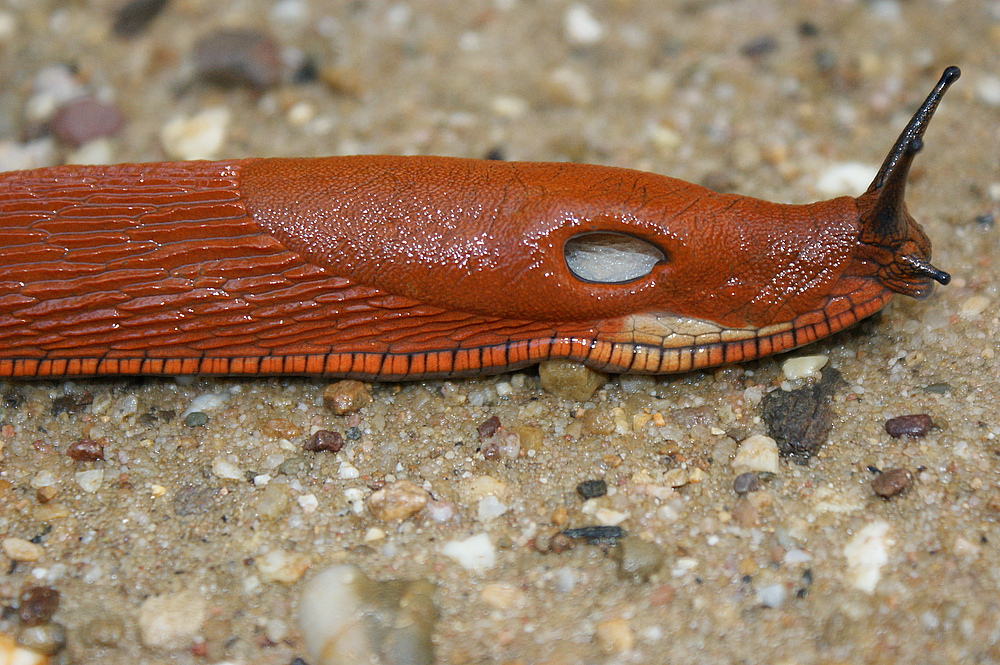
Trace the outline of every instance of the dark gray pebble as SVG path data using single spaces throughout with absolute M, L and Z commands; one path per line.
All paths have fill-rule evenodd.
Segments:
M 188 414 L 184 419 L 185 426 L 190 427 L 198 427 L 207 425 L 209 418 L 207 414 L 203 412 L 199 412 L 195 411 Z
M 607 493 L 607 483 L 602 479 L 591 479 L 582 482 L 577 485 L 576 490 L 584 499 L 588 499 L 597 498 L 603 496 Z
M 755 491 L 759 488 L 759 481 L 757 473 L 753 472 L 747 472 L 738 475 L 733 482 L 733 488 L 736 493 L 740 495 Z

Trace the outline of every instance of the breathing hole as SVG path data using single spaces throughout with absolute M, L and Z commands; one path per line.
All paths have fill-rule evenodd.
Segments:
M 648 275 L 656 264 L 666 259 L 665 253 L 655 245 L 635 237 L 622 234 L 597 232 L 578 235 L 569 239 L 564 246 L 564 257 L 569 270 L 579 279 L 588 282 L 617 284 L 632 281 Z

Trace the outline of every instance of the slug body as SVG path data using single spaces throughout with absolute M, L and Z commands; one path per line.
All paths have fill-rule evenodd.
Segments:
M 666 373 L 742 361 L 808 344 L 875 313 L 897 293 L 923 298 L 949 277 L 930 265 L 930 242 L 902 204 L 906 175 L 929 119 L 958 70 L 950 67 L 901 136 L 866 194 L 805 205 L 784 205 L 712 191 L 672 178 L 624 169 L 563 163 L 518 163 L 447 158 L 374 156 L 56 167 L 0 175 L 0 376 L 31 377 L 116 374 L 309 374 L 385 380 L 464 376 L 507 371 L 553 358 L 570 358 L 609 372 Z M 645 268 L 624 278 L 584 275 L 566 253 L 570 244 L 611 238 L 637 243 L 651 252 Z

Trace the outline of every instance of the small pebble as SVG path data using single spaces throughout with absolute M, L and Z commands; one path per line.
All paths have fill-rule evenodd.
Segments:
M 6 537 L 0 543 L 6 555 L 12 560 L 26 562 L 34 562 L 39 560 L 44 554 L 44 550 L 41 546 L 24 539 L 15 537 Z
M 18 637 L 18 643 L 23 647 L 39 653 L 51 655 L 56 653 L 64 648 L 67 638 L 66 628 L 60 623 L 46 623 L 41 625 L 31 626 L 23 629 Z
M 586 540 L 590 544 L 604 546 L 612 546 L 627 535 L 624 529 L 618 526 L 589 526 L 580 528 L 566 529 L 561 533 L 569 538 Z
M 231 462 L 223 458 L 214 458 L 211 465 L 211 470 L 214 475 L 219 478 L 229 480 L 236 480 L 241 481 L 245 479 L 245 474 L 240 468 Z
M 515 585 L 499 583 L 491 583 L 484 586 L 480 594 L 480 599 L 487 605 L 493 608 L 503 610 L 507 610 L 524 603 L 525 599 L 525 593 Z
M 138 614 L 138 625 L 140 637 L 143 645 L 151 649 L 165 651 L 174 651 L 189 648 L 208 615 L 208 604 L 196 591 L 185 590 L 180 592 L 149 597 L 140 607 Z
M 930 415 L 926 414 L 912 414 L 894 417 L 886 421 L 885 426 L 886 431 L 892 438 L 899 438 L 903 436 L 914 438 L 924 437 L 934 425 L 933 421 Z
M 16 643 L 13 637 L 4 633 L 0 632 L 0 662 L 4 665 L 47 665 L 50 661 L 48 655 Z
M 430 665 L 435 662 L 432 635 L 439 614 L 433 602 L 434 584 L 425 580 L 408 581 L 402 580 L 372 581 L 357 566 L 345 564 L 326 569 L 310 579 L 306 584 L 300 601 L 298 618 L 303 640 L 312 657 L 312 665 L 354 665 L 358 663 L 377 663 L 381 665 Z
M 84 471 L 78 472 L 73 476 L 77 484 L 83 491 L 90 493 L 95 493 L 102 487 L 104 476 L 104 469 L 91 469 Z
M 913 479 L 913 475 L 908 469 L 902 468 L 894 468 L 886 471 L 875 478 L 871 484 L 874 493 L 884 498 L 891 498 L 901 493 L 911 485 Z
M 312 467 L 312 458 L 305 456 L 295 456 L 285 460 L 278 466 L 277 471 L 280 475 L 293 476 L 302 475 L 308 473 Z
M 480 500 L 477 507 L 477 519 L 481 522 L 487 522 L 503 515 L 508 511 L 508 506 L 492 495 L 488 495 Z
M 299 427 L 289 420 L 282 418 L 270 418 L 262 422 L 260 426 L 260 430 L 263 435 L 273 438 L 293 439 L 299 435 L 301 431 Z
M 68 446 L 66 452 L 67 456 L 76 461 L 95 461 L 104 459 L 104 449 L 105 445 L 103 441 L 95 441 L 89 438 L 85 438 L 76 441 Z
M 338 432 L 326 430 L 318 430 L 307 440 L 303 447 L 305 451 L 314 453 L 323 452 L 337 453 L 343 448 L 344 442 L 342 435 Z
M 759 487 L 759 479 L 757 473 L 753 472 L 746 472 L 740 474 L 734 479 L 733 486 L 735 493 L 742 495 L 752 491 L 756 491 Z
M 323 397 L 325 406 L 335 415 L 348 415 L 356 412 L 373 402 L 373 397 L 365 384 L 359 381 L 351 380 L 344 380 L 328 385 L 324 392 Z
M 765 35 L 753 39 L 741 46 L 740 51 L 742 55 L 752 58 L 759 58 L 770 54 L 778 49 L 779 44 L 776 38 L 771 35 Z
M 859 530 L 843 549 L 848 568 L 847 575 L 852 586 L 867 593 L 872 593 L 881 577 L 881 567 L 889 561 L 888 549 L 890 542 L 888 538 L 889 524 L 883 521 L 876 521 L 865 526 Z
M 611 550 L 611 554 L 617 564 L 617 573 L 619 578 L 637 583 L 646 583 L 652 575 L 661 569 L 666 558 L 662 548 L 657 545 L 633 536 L 629 536 L 619 540 L 617 545 Z
M 782 363 L 782 372 L 788 380 L 795 380 L 816 377 L 829 360 L 827 356 L 817 355 L 811 356 L 802 356 L 789 359 Z
M 297 582 L 311 565 L 311 560 L 308 554 L 300 552 L 291 552 L 283 550 L 274 550 L 256 559 L 256 565 L 263 581 L 290 584 Z
M 203 514 L 209 510 L 212 503 L 219 492 L 218 488 L 198 486 L 186 486 L 177 490 L 171 501 L 174 514 L 178 516 L 185 516 Z
M 757 591 L 757 597 L 762 606 L 769 608 L 777 608 L 784 604 L 787 592 L 783 584 L 777 583 L 761 586 Z
M 744 497 L 740 497 L 734 505 L 731 511 L 733 521 L 739 526 L 743 528 L 751 528 L 760 525 L 760 514 L 755 504 Z
M 112 29 L 117 36 L 124 37 L 133 37 L 143 32 L 167 4 L 169 0 L 128 0 L 116 13 Z
M 569 6 L 564 16 L 564 27 L 567 39 L 570 43 L 583 46 L 592 45 L 600 41 L 604 35 L 604 27 L 593 15 L 588 7 L 580 2 Z
M 425 507 L 430 497 L 427 491 L 408 480 L 400 480 L 389 484 L 369 496 L 366 503 L 369 510 L 373 517 L 382 521 L 403 521 L 420 511 Z
M 70 101 L 60 107 L 50 121 L 49 126 L 54 136 L 60 141 L 73 147 L 79 147 L 98 138 L 115 136 L 125 124 L 125 119 L 121 112 L 114 106 L 90 97 L 82 97 Z
M 160 141 L 164 151 L 170 159 L 187 160 L 217 159 L 226 139 L 231 116 L 230 111 L 224 107 L 216 107 L 203 110 L 192 117 L 178 115 L 171 118 L 162 127 L 160 133 Z
M 498 417 L 494 415 L 482 423 L 477 428 L 477 432 L 480 439 L 486 439 L 495 435 L 501 427 L 501 423 Z
M 107 613 L 96 617 L 85 623 L 77 633 L 89 646 L 104 647 L 118 647 L 125 635 L 125 624 L 120 616 Z
M 198 411 L 194 411 L 186 415 L 184 419 L 184 425 L 188 427 L 202 427 L 207 425 L 209 418 L 208 414 Z
M 963 301 L 959 309 L 959 313 L 962 318 L 969 319 L 976 319 L 990 306 L 991 302 L 989 297 L 982 295 L 973 295 Z
M 595 640 L 602 651 L 607 655 L 622 654 L 632 651 L 635 645 L 635 637 L 626 619 L 618 618 L 599 623 L 595 628 Z
M 441 551 L 443 555 L 455 561 L 464 569 L 478 573 L 483 573 L 493 567 L 496 562 L 496 550 L 488 535 L 483 533 L 461 540 L 452 540 L 445 543 Z
M 754 435 L 744 440 L 737 449 L 736 455 L 731 464 L 733 468 L 756 472 L 779 473 L 779 454 L 777 442 L 772 438 L 762 435 Z
M 538 368 L 541 385 L 546 391 L 558 397 L 578 402 L 585 402 L 591 398 L 598 388 L 602 387 L 607 381 L 607 376 L 578 363 L 565 360 L 550 360 L 540 364 Z
M 978 99 L 989 107 L 1000 107 L 1000 76 L 989 74 L 981 74 L 978 81 L 975 84 L 975 92 Z
M 601 479 L 592 479 L 584 481 L 577 485 L 576 490 L 585 500 L 601 497 L 607 494 L 607 485 L 605 480 Z
M 255 30 L 224 29 L 207 35 L 199 40 L 194 47 L 194 59 L 196 75 L 202 80 L 224 87 L 244 86 L 260 90 L 264 90 L 277 84 L 280 80 L 282 69 L 279 46 L 271 36 Z
M 60 594 L 58 590 L 45 586 L 34 586 L 26 589 L 19 594 L 18 605 L 18 613 L 21 623 L 28 626 L 34 626 L 48 623 L 58 608 L 59 604 Z
M 270 482 L 260 493 L 256 507 L 256 514 L 260 517 L 273 520 L 283 515 L 287 512 L 291 498 L 291 489 L 286 482 Z

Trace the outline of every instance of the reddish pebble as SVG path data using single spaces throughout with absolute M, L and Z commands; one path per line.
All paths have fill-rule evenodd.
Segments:
M 548 545 L 548 552 L 555 554 L 560 554 L 573 548 L 575 544 L 573 539 L 560 532 L 552 536 Z
M 261 90 L 274 86 L 279 82 L 282 68 L 278 44 L 267 34 L 251 30 L 222 30 L 203 37 L 194 48 L 195 68 L 200 79 L 225 87 L 245 86 Z
M 37 626 L 48 623 L 58 608 L 60 595 L 59 591 L 50 587 L 42 586 L 36 586 L 25 589 L 19 596 L 19 619 L 25 626 Z
M 58 109 L 50 122 L 51 133 L 60 141 L 74 147 L 78 147 L 98 138 L 114 136 L 124 127 L 125 119 L 121 112 L 114 106 L 89 97 L 81 97 L 68 102 Z
M 343 447 L 344 443 L 342 435 L 337 432 L 326 430 L 318 430 L 307 441 L 304 446 L 304 450 L 311 452 L 325 452 L 338 453 Z
M 930 415 L 926 414 L 913 414 L 894 417 L 885 422 L 885 430 L 891 437 L 896 438 L 904 436 L 916 438 L 925 436 L 934 424 Z
M 88 438 L 84 438 L 73 443 L 68 446 L 66 452 L 67 456 L 76 461 L 95 461 L 104 459 L 104 450 L 105 444 L 100 441 L 95 441 Z
M 884 498 L 890 498 L 899 494 L 911 485 L 913 477 L 912 473 L 908 470 L 903 468 L 896 468 L 884 472 L 874 479 L 871 484 L 874 493 Z
M 477 428 L 477 432 L 481 440 L 494 436 L 501 427 L 501 423 L 498 417 L 494 415 L 482 423 Z

